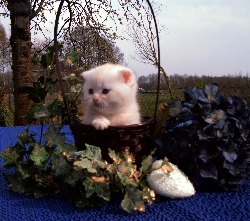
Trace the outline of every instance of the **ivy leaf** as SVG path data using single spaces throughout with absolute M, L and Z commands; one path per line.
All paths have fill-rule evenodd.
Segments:
M 142 194 L 143 200 L 149 204 L 150 206 L 155 200 L 156 195 L 154 191 L 154 190 L 151 189 L 146 187 L 147 188 L 143 188 Z
M 37 144 L 35 144 L 35 146 L 30 156 L 30 159 L 33 161 L 35 165 L 39 167 L 42 166 L 43 163 L 48 159 L 49 155 L 47 151 L 42 147 Z
M 49 147 L 54 147 L 54 146 L 58 147 L 63 153 L 63 151 L 72 152 L 76 151 L 76 147 L 72 144 L 65 142 L 64 134 L 57 129 L 56 127 L 50 126 L 48 130 L 44 135 L 45 139 L 45 141 Z
M 31 177 L 30 170 L 30 169 L 29 165 L 20 163 L 19 162 L 16 166 L 16 171 L 21 175 L 19 176 L 23 179 L 26 179 L 30 177 Z
M 144 202 L 142 198 L 142 192 L 134 188 L 131 189 L 127 190 L 124 196 L 124 198 L 121 203 L 121 206 L 123 210 L 129 213 L 132 213 L 134 211 L 144 212 L 145 210 L 145 206 Z
M 117 174 L 119 178 L 122 185 L 124 186 L 128 186 L 128 185 L 136 187 L 138 186 L 139 179 L 138 181 L 135 176 L 134 177 L 136 170 L 136 166 L 134 165 L 128 164 L 124 162 L 122 162 L 117 168 Z
M 102 161 L 101 149 L 98 147 L 86 144 L 86 149 L 82 151 L 75 152 L 75 155 L 79 158 L 74 163 L 75 168 L 78 169 L 88 169 L 86 170 L 90 173 L 97 173 L 97 168 L 105 168 L 105 164 L 103 160 Z
M 35 111 L 37 112 L 35 112 L 33 117 L 37 120 L 45 118 L 48 118 L 50 115 L 50 113 L 47 107 L 40 107 L 40 108 Z
M 70 74 L 63 77 L 63 80 L 66 81 L 70 82 L 71 81 L 77 81 L 78 79 L 75 74 L 76 73 L 70 73 Z
M 144 160 L 143 158 L 143 161 L 141 163 L 140 172 L 143 173 L 147 173 L 150 169 L 152 165 L 152 159 L 153 161 L 152 155 L 147 156 Z
M 47 91 L 44 90 L 44 89 L 36 87 L 27 86 L 23 86 L 22 88 L 21 86 L 21 91 L 28 94 L 28 98 L 34 102 L 34 103 L 38 103 L 42 102 L 45 97 L 46 97 Z
M 117 164 L 119 164 L 121 162 L 121 158 L 115 153 L 115 151 L 109 148 L 108 151 L 109 149 L 109 153 L 108 153 L 111 159 Z
M 102 159 L 101 149 L 98 147 L 91 145 L 86 144 L 86 150 L 76 152 L 77 157 L 78 156 L 80 156 L 81 159 L 87 158 L 92 164 L 92 165 L 96 164 L 95 165 L 100 167 L 103 168 L 105 167 L 105 164 L 103 160 Z
M 85 154 L 86 153 L 85 157 L 87 157 L 89 159 L 98 160 L 96 161 L 102 160 L 101 149 L 98 147 L 91 145 L 86 144 L 86 150 Z
M 71 92 L 77 94 L 81 93 L 82 89 L 82 84 L 77 84 L 75 85 L 70 87 Z
M 88 169 L 86 170 L 90 173 L 97 173 L 97 171 L 95 167 L 94 166 L 92 161 L 86 158 L 83 158 L 79 160 L 74 162 L 74 165 L 77 170 L 77 168 L 82 169 Z
M 43 68 L 46 69 L 51 65 L 53 64 L 53 61 L 52 52 L 49 50 L 47 53 L 42 55 L 41 58 L 40 63 Z
M 94 176 L 90 178 L 89 177 L 85 180 L 83 182 L 84 187 L 85 185 L 86 197 L 88 198 L 92 196 L 95 192 L 97 195 L 97 196 L 105 200 L 105 201 L 109 201 L 110 199 L 110 191 L 109 184 L 104 177 L 98 177 Z
M 52 169 L 54 172 L 56 177 L 57 176 L 61 176 L 66 175 L 71 171 L 71 167 L 63 155 L 58 155 L 54 154 L 52 157 Z
M 30 133 L 29 135 L 29 128 L 26 128 L 24 131 L 18 134 L 17 135 L 17 136 L 22 143 L 23 144 L 37 143 L 36 142 L 36 141 L 34 137 L 35 135 L 34 133 Z
M 6 148 L 6 150 L 4 152 L 0 153 L 0 158 L 1 156 L 4 160 L 4 162 L 3 166 L 7 167 L 11 167 L 16 165 L 16 164 L 19 160 L 20 159 L 20 155 L 18 153 L 16 149 L 10 148 Z
M 75 152 L 76 150 L 76 146 L 74 144 L 67 142 L 64 141 L 63 145 L 61 147 L 62 150 L 69 152 Z
M 26 190 L 17 174 L 13 174 L 11 175 L 5 175 L 5 179 L 7 180 L 8 186 L 11 191 L 21 194 L 23 194 L 27 191 Z
M 73 51 L 71 51 L 66 58 L 66 62 L 71 65 L 72 64 L 76 64 L 78 60 L 78 56 L 77 52 Z
M 47 132 L 44 134 L 45 140 L 49 147 L 56 146 L 62 146 L 64 142 L 64 135 L 58 131 L 58 129 L 52 126 L 50 126 Z
M 65 182 L 72 186 L 75 186 L 77 182 L 78 181 L 84 178 L 84 173 L 81 169 L 80 171 L 76 170 L 72 170 L 69 174 L 68 173 L 64 179 L 64 183 Z

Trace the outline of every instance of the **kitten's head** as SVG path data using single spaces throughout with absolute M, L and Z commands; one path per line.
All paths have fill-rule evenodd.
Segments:
M 81 74 L 84 79 L 84 84 L 83 88 L 85 105 L 87 105 L 87 107 L 104 114 L 114 114 L 119 111 L 126 107 L 132 102 L 136 102 L 137 84 L 136 78 L 132 70 L 120 65 L 110 64 L 104 64 Z

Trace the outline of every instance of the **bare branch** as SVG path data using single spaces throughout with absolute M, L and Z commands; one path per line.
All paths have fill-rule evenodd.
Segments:
M 159 49 L 156 49 L 156 45 L 155 41 L 158 40 L 156 35 L 156 31 L 154 25 L 153 27 L 153 22 L 154 18 L 152 14 L 147 8 L 148 7 L 143 5 L 143 11 L 144 13 L 139 14 L 140 19 L 140 23 L 138 23 L 138 18 L 134 17 L 130 24 L 129 30 L 130 34 L 132 37 L 135 47 L 135 52 L 136 54 L 139 58 L 141 62 L 148 64 L 150 64 L 157 68 L 164 77 L 167 83 L 167 87 L 168 87 L 171 99 L 173 100 L 173 98 L 170 81 L 168 76 L 166 72 L 162 66 L 161 67 L 160 62 Z
M 37 9 L 35 11 L 35 7 L 37 3 L 37 0 L 36 0 L 32 8 L 32 14 L 30 16 L 30 20 L 31 20 L 35 17 L 43 10 L 43 5 L 44 7 L 45 0 L 41 0 L 41 1 Z

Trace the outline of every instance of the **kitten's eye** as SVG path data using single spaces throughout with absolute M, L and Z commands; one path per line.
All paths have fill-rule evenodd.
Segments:
M 104 94 L 108 94 L 110 91 L 110 89 L 105 89 L 107 88 L 103 89 L 102 93 Z
M 94 93 L 93 89 L 89 89 L 88 92 L 89 94 L 93 94 Z

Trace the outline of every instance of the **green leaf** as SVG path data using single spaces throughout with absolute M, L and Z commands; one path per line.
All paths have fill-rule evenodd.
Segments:
M 20 160 L 20 156 L 17 151 L 18 150 L 12 149 L 14 148 L 9 148 L 9 151 L 2 152 L 0 156 L 3 158 L 4 162 L 3 166 L 8 167 L 15 166 L 18 161 Z
M 78 94 L 82 92 L 82 84 L 77 84 L 72 86 L 71 85 L 70 89 L 72 93 Z
M 74 152 L 76 151 L 76 147 L 74 145 L 67 142 L 65 142 L 64 134 L 57 129 L 56 127 L 50 126 L 48 130 L 44 135 L 45 140 L 46 144 L 50 147 L 54 147 L 55 146 L 60 149 L 59 150 L 63 152 L 65 151 L 70 152 Z
M 110 152 L 108 153 L 111 159 L 117 164 L 119 164 L 121 162 L 121 158 L 115 153 L 115 151 L 109 148 L 108 151 Z
M 64 135 L 58 131 L 58 129 L 52 126 L 50 126 L 47 131 L 44 135 L 45 140 L 46 144 L 50 147 L 57 146 L 61 146 L 64 142 Z
M 71 81 L 78 81 L 79 80 L 74 73 L 72 73 L 68 75 L 63 77 L 63 80 L 66 81 L 70 82 Z
M 92 145 L 86 144 L 86 157 L 89 159 L 98 160 L 102 160 L 101 149 L 98 147 Z
M 90 173 L 97 173 L 97 171 L 95 167 L 94 166 L 92 161 L 86 158 L 83 158 L 79 160 L 74 162 L 74 165 L 76 169 L 88 169 L 86 170 Z
M 77 150 L 75 145 L 71 143 L 65 141 L 61 147 L 60 148 L 65 151 L 70 152 L 75 152 Z
M 92 181 L 89 177 L 83 181 L 83 185 L 85 186 L 86 196 L 88 198 L 95 193 L 94 183 L 93 180 Z
M 66 58 L 66 62 L 69 64 L 76 64 L 78 60 L 78 56 L 76 52 L 75 51 L 71 51 Z
M 138 187 L 138 182 L 133 178 L 128 178 L 128 176 L 120 174 L 119 172 L 118 175 L 118 176 L 122 185 L 125 186 L 129 186 Z
M 169 161 L 167 157 L 164 157 L 162 164 L 162 166 L 165 165 L 169 165 Z
M 144 201 L 145 202 L 149 204 L 150 205 L 155 201 L 155 197 L 156 197 L 154 190 L 151 189 L 146 186 L 144 186 L 142 193 L 142 197 Z
M 148 155 L 141 163 L 140 171 L 141 173 L 145 173 L 146 175 L 147 171 L 148 173 L 152 165 L 152 159 L 153 161 L 152 155 Z
M 72 186 L 75 186 L 78 181 L 83 179 L 85 178 L 85 174 L 84 173 L 82 170 L 78 171 L 79 170 L 71 170 L 71 172 L 65 176 L 67 177 L 64 178 L 64 182 L 65 182 Z
M 48 111 L 47 107 L 42 107 L 40 108 L 35 112 L 33 117 L 38 120 L 40 119 L 47 118 L 50 116 L 49 109 Z
M 48 92 L 48 90 L 41 85 L 39 84 L 41 83 L 35 82 L 33 83 L 33 87 L 28 86 L 24 86 L 20 89 L 23 93 L 27 93 L 28 94 L 28 98 L 34 102 L 35 103 L 40 103 L 45 101 L 45 98 Z
M 75 154 L 78 158 L 74 163 L 75 169 L 88 169 L 86 170 L 90 173 L 97 173 L 97 169 L 100 168 L 105 168 L 105 164 L 103 160 L 102 161 L 101 149 L 98 147 L 86 144 L 86 149 L 82 151 L 75 152 Z
M 53 64 L 53 61 L 52 52 L 49 50 L 47 53 L 42 55 L 41 58 L 40 63 L 43 68 L 46 69 Z
M 145 210 L 145 205 L 142 196 L 142 192 L 134 188 L 127 190 L 125 194 L 124 198 L 121 203 L 121 206 L 123 210 L 129 213 L 132 213 L 134 211 L 144 212 Z
M 128 164 L 124 162 L 122 162 L 117 168 L 117 174 L 119 178 L 122 185 L 125 186 L 132 186 L 137 187 L 138 185 L 138 180 L 135 179 L 134 174 L 136 170 L 135 171 L 136 166 L 134 165 Z
M 65 158 L 62 154 L 58 155 L 57 154 L 53 154 L 52 157 L 52 169 L 54 172 L 55 176 L 63 176 L 69 174 L 70 170 L 71 172 L 71 167 Z
M 22 162 L 21 162 L 17 164 L 16 169 L 17 173 L 19 174 L 21 179 L 23 180 L 28 178 L 32 176 L 30 175 L 32 175 L 30 171 L 32 170 L 30 166 L 30 165 L 25 164 Z
M 91 161 L 93 165 L 96 164 L 98 164 L 95 166 L 98 166 L 102 168 L 106 167 L 105 166 L 105 164 L 102 158 L 101 149 L 98 147 L 92 145 L 86 144 L 85 143 L 86 147 L 86 150 L 81 151 L 77 152 L 76 151 L 76 155 L 81 156 L 79 157 L 83 159 L 86 158 Z
M 30 133 L 29 135 L 29 128 L 26 128 L 24 131 L 18 134 L 17 135 L 17 136 L 24 146 L 26 144 L 36 143 L 36 141 L 34 137 L 35 135 L 34 133 Z
M 5 175 L 5 179 L 7 180 L 8 186 L 10 190 L 17 193 L 22 194 L 26 193 L 26 190 L 19 177 L 17 174 L 14 174 L 10 175 Z
M 97 196 L 105 200 L 106 201 L 110 201 L 110 191 L 109 184 L 105 179 L 104 177 L 93 177 L 92 179 L 88 177 L 87 179 L 83 181 L 83 185 L 85 186 L 86 196 L 88 198 L 92 196 L 95 192 L 97 195 Z
M 34 163 L 35 165 L 39 167 L 42 166 L 43 163 L 47 160 L 49 156 L 48 152 L 43 148 L 45 147 L 40 146 L 37 144 L 36 144 L 30 156 L 30 158 Z

